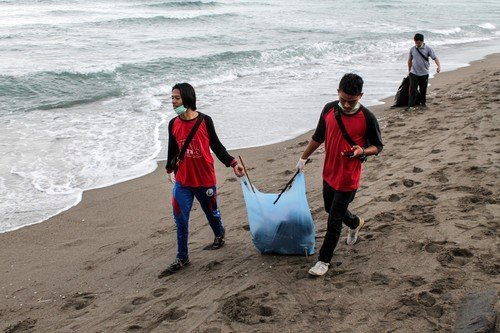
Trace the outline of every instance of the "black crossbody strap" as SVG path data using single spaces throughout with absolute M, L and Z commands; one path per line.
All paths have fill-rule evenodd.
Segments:
M 428 57 L 425 57 L 421 52 L 419 49 L 419 47 L 418 49 L 415 45 L 415 47 L 417 51 L 422 57 L 424 60 L 428 62 L 429 61 Z
M 356 145 L 356 144 L 352 139 L 347 132 L 345 127 L 342 121 L 340 111 L 335 108 L 334 109 L 334 115 L 342 134 L 346 141 L 352 146 Z
M 205 114 L 200 113 L 197 120 L 195 124 L 191 130 L 179 153 L 178 158 L 179 161 L 183 159 L 184 156 L 188 146 L 193 138 L 196 132 L 204 118 Z

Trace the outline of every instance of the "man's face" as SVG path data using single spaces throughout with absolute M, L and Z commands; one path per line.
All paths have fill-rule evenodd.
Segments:
M 182 99 L 181 96 L 180 91 L 179 89 L 176 89 L 172 90 L 172 98 L 171 96 L 173 108 L 176 108 L 182 105 L 183 105 Z
M 419 48 L 422 46 L 423 42 L 423 41 L 418 40 L 414 40 L 416 46 Z
M 350 113 L 356 105 L 364 93 L 360 93 L 359 95 L 350 95 L 339 89 L 338 90 L 339 101 L 343 108 L 345 112 Z

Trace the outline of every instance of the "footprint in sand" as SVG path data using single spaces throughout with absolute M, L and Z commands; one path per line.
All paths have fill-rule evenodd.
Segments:
M 138 297 L 134 298 L 131 302 L 131 304 L 135 306 L 143 304 L 147 302 L 148 300 L 148 298 L 144 297 Z
M 143 332 L 144 330 L 144 328 L 142 326 L 138 325 L 132 325 L 127 328 L 127 332 L 132 332 L 130 333 L 137 332 Z
M 389 195 L 389 196 L 387 200 L 390 202 L 395 202 L 400 201 L 401 197 L 400 195 L 396 194 L 393 194 Z
M 168 288 L 157 288 L 159 289 L 155 289 L 152 293 L 153 296 L 155 297 L 159 297 L 165 294 L 168 290 Z
M 221 267 L 222 263 L 220 261 L 214 260 L 213 260 L 202 266 L 201 270 L 206 271 L 211 271 L 216 270 Z
M 374 220 L 382 222 L 391 222 L 395 220 L 395 214 L 392 212 L 382 212 L 374 216 Z
M 63 310 L 68 310 L 70 309 L 79 310 L 83 309 L 87 307 L 93 302 L 96 297 L 96 295 L 92 293 L 88 292 L 84 292 L 82 293 L 77 293 L 71 296 L 62 307 Z
M 422 215 L 416 219 L 419 223 L 422 223 L 427 226 L 434 226 L 439 224 L 439 222 L 436 218 L 434 214 L 424 214 Z
M 415 185 L 421 184 L 421 182 L 415 181 L 411 179 L 404 179 L 403 181 L 403 185 L 408 188 L 413 187 Z
M 374 227 L 371 228 L 372 231 L 379 232 L 384 232 L 389 230 L 393 227 L 392 226 L 391 224 L 379 224 Z
M 483 254 L 485 255 L 481 255 L 477 263 L 477 264 L 481 270 L 482 271 L 487 274 L 492 276 L 496 276 L 500 274 L 500 262 L 497 257 L 491 254 Z
M 438 304 L 436 300 L 433 296 L 426 292 L 422 292 L 418 294 L 403 294 L 400 298 L 398 303 L 402 306 L 397 310 L 406 312 L 408 311 L 415 316 L 424 316 L 426 315 L 435 318 L 439 318 L 443 315 L 444 311 L 442 305 Z
M 438 199 L 438 197 L 432 193 L 426 192 L 422 193 L 420 193 L 419 196 L 422 196 L 427 199 L 434 201 Z
M 432 241 L 422 244 L 421 249 L 429 253 L 436 253 L 441 251 L 446 245 L 453 244 L 455 244 L 447 241 Z
M 417 297 L 419 303 L 427 307 L 432 307 L 435 303 L 436 305 L 436 300 L 434 296 L 432 296 L 429 292 L 425 291 L 423 291 L 419 293 Z
M 370 281 L 374 282 L 375 285 L 388 285 L 390 281 L 389 277 L 383 274 L 376 272 L 372 274 L 370 278 Z
M 371 233 L 365 232 L 363 236 L 361 236 L 362 239 L 368 241 L 374 240 L 375 239 L 375 235 Z
M 295 172 L 290 170 L 286 170 L 284 171 L 278 174 L 282 175 L 287 176 L 294 174 Z
M 36 319 L 27 318 L 15 324 L 9 326 L 3 331 L 6 333 L 28 332 L 32 332 L 32 331 L 35 327 L 35 325 L 37 321 Z
M 446 176 L 444 170 L 439 170 L 430 174 L 430 178 L 431 178 L 441 183 L 445 183 L 449 181 L 449 180 Z
M 474 196 L 469 196 L 461 198 L 458 201 L 461 208 L 460 210 L 463 212 L 468 212 L 485 205 L 488 204 L 495 204 L 498 202 L 494 199 L 489 197 L 477 195 L 472 195 Z
M 430 293 L 435 294 L 443 294 L 451 290 L 459 289 L 462 288 L 463 284 L 464 281 L 462 279 L 458 279 L 453 277 L 446 277 L 448 278 L 444 278 L 438 279 L 432 282 L 431 285 Z
M 265 322 L 267 318 L 272 319 L 276 314 L 276 310 L 269 306 L 262 304 L 269 295 L 268 293 L 258 294 L 257 295 L 251 294 L 247 296 L 244 291 L 229 297 L 220 306 L 220 312 L 230 320 L 250 325 Z
M 460 267 L 465 265 L 471 260 L 469 259 L 473 257 L 473 253 L 467 249 L 457 248 L 453 248 L 449 249 L 444 249 L 437 257 L 437 259 L 442 266 L 449 267 Z
M 122 246 L 118 247 L 115 252 L 117 254 L 124 252 L 133 247 L 137 245 L 138 243 L 136 242 L 132 242 L 132 243 Z
M 174 307 L 161 315 L 158 321 L 158 322 L 169 321 L 177 321 L 183 318 L 187 315 L 187 311 L 182 309 L 178 309 L 177 307 Z
M 308 140 L 307 140 L 305 141 L 300 142 L 296 145 L 300 147 L 306 146 L 309 142 Z
M 429 205 L 417 204 L 411 204 L 413 205 L 409 205 L 406 207 L 406 211 L 408 212 L 412 215 L 417 216 L 417 220 L 419 220 L 418 217 L 420 217 L 422 215 L 430 213 L 433 207 L 427 206 Z
M 427 282 L 423 277 L 419 276 L 404 276 L 402 279 L 402 281 L 407 283 L 411 285 L 413 287 L 418 287 L 426 284 Z

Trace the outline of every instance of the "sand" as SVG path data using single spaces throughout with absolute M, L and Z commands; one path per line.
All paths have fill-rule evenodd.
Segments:
M 316 256 L 261 255 L 254 248 L 247 225 L 247 216 L 239 182 L 230 169 L 217 162 L 220 207 L 227 232 L 227 244 L 220 251 L 203 250 L 214 238 L 199 206 L 195 204 L 191 217 L 189 247 L 192 264 L 176 274 L 159 280 L 157 276 L 176 256 L 176 240 L 170 205 L 171 189 L 161 162 L 156 171 L 146 176 L 109 187 L 85 192 L 81 203 L 45 222 L 0 235 L 0 331 L 5 332 L 328 332 L 448 332 L 453 330 L 460 301 L 467 292 L 499 290 L 498 229 L 499 225 L 498 180 L 500 144 L 499 135 L 500 57 L 499 53 L 458 70 L 437 75 L 430 83 L 427 108 L 405 113 L 402 108 L 391 109 L 392 98 L 384 105 L 370 108 L 381 121 L 385 149 L 381 155 L 365 163 L 362 183 L 351 209 L 367 221 L 355 246 L 345 245 L 346 227 L 334 255 L 330 271 L 324 277 L 310 278 L 306 271 L 316 260 Z M 264 192 L 277 192 L 287 181 L 311 133 L 286 142 L 230 152 L 235 156 L 241 155 L 255 185 Z M 323 154 L 320 148 L 305 169 L 308 201 L 316 224 L 316 250 L 321 246 L 326 226 L 326 214 L 322 208 L 321 177 Z

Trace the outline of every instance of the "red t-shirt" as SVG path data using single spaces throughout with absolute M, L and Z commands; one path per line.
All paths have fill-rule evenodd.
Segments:
M 314 140 L 321 143 L 325 141 L 325 158 L 323 170 L 323 178 L 326 183 L 334 189 L 340 191 L 351 191 L 356 190 L 359 186 L 361 177 L 362 165 L 359 158 L 349 158 L 342 155 L 342 151 L 350 151 L 351 147 L 344 137 L 335 117 L 334 102 L 326 104 L 313 137 Z M 377 145 L 381 151 L 382 147 L 379 128 L 375 118 L 369 112 L 361 106 L 359 111 L 352 115 L 341 114 L 342 121 L 348 134 L 356 144 L 362 147 L 366 147 L 367 136 L 372 138 L 372 144 Z M 372 133 L 368 133 L 367 124 L 372 123 Z M 368 122 L 365 116 L 365 112 L 371 116 Z
M 199 187 L 210 187 L 216 185 L 216 177 L 214 169 L 214 160 L 211 154 L 209 144 L 210 140 L 205 122 L 203 120 L 189 145 L 183 158 L 180 162 L 176 174 L 176 179 L 182 186 Z M 187 120 L 177 117 L 173 125 L 172 133 L 176 140 L 179 150 L 181 149 L 192 128 L 196 122 L 196 118 L 191 120 Z
M 188 146 L 183 159 L 179 162 L 177 171 L 175 175 L 176 181 L 185 187 L 211 187 L 216 185 L 216 178 L 214 166 L 214 159 L 211 153 L 211 148 L 218 158 L 227 166 L 234 165 L 236 162 L 233 157 L 228 154 L 227 151 L 218 138 L 211 117 L 204 115 L 204 118 Z M 198 118 L 188 120 L 184 120 L 179 117 L 174 117 L 169 124 L 169 143 L 168 156 L 166 168 L 168 173 L 172 171 L 171 160 L 181 149 L 191 130 L 194 126 Z

